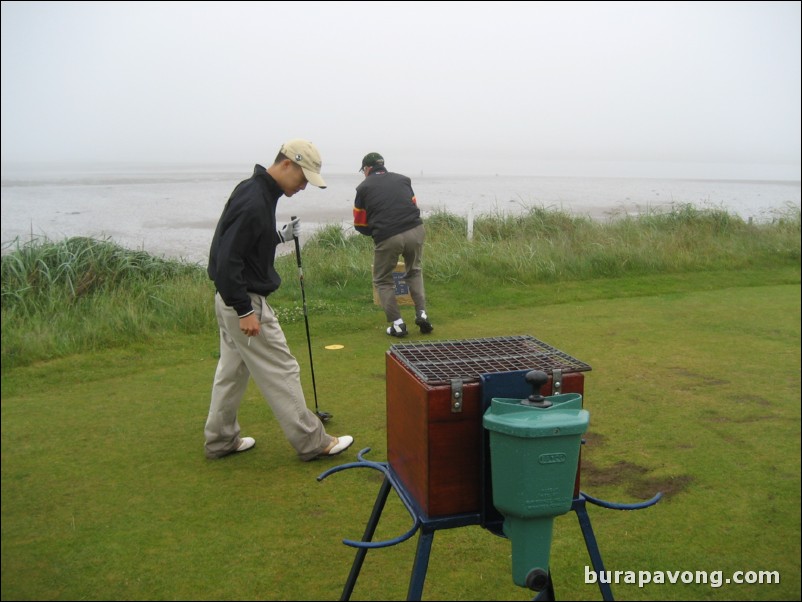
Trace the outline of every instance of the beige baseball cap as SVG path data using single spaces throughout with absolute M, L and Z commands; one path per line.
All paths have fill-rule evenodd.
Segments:
M 302 139 L 293 139 L 286 142 L 281 146 L 280 153 L 301 167 L 308 182 L 317 187 L 322 188 L 326 188 L 326 184 L 320 173 L 322 165 L 320 154 L 316 147 L 309 141 Z

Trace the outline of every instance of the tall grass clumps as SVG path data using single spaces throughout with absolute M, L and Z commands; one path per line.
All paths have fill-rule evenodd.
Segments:
M 762 222 L 747 222 L 722 210 L 676 205 L 667 211 L 617 216 L 604 222 L 545 208 L 531 208 L 518 214 L 477 215 L 470 240 L 465 218 L 438 211 L 425 218 L 427 238 L 423 266 L 430 300 L 444 299 L 492 305 L 523 302 L 528 287 L 594 281 L 600 286 L 605 280 L 655 275 L 771 269 L 779 267 L 800 268 L 800 210 L 792 206 Z M 35 240 L 23 245 L 15 241 L 6 246 L 2 259 L 2 368 L 170 333 L 214 328 L 213 286 L 202 266 L 154 257 L 144 252 L 124 249 L 107 240 L 74 238 L 59 242 Z M 374 307 L 372 293 L 373 240 L 334 223 L 319 230 L 304 244 L 302 264 L 309 309 L 319 316 L 357 315 Z M 296 256 L 287 245 L 275 265 L 285 284 L 269 299 L 283 323 L 303 321 Z
M 303 248 L 303 265 L 313 270 L 315 275 L 315 282 L 331 286 L 335 291 L 347 288 L 350 282 L 357 280 L 362 283 L 365 277 L 370 277 L 370 268 L 373 244 L 371 237 L 356 235 L 350 235 L 337 224 L 331 224 L 318 231 Z
M 56 242 L 38 238 L 22 245 L 17 239 L 7 244 L 2 257 L 2 368 L 90 349 L 96 349 L 141 339 L 165 331 L 194 329 L 208 325 L 213 288 L 203 269 L 197 265 L 155 257 L 143 251 L 127 250 L 107 240 L 78 237 Z
M 792 209 L 765 223 L 751 223 L 718 209 L 699 209 L 690 205 L 675 205 L 666 212 L 650 211 L 642 215 L 617 217 L 605 222 L 541 208 L 532 208 L 520 215 L 480 216 L 475 223 L 473 241 L 465 236 L 465 222 L 437 214 L 427 219 L 426 273 L 431 281 L 442 282 L 460 278 L 476 286 L 544 283 L 558 281 L 584 280 L 654 273 L 676 273 L 724 269 L 739 269 L 775 265 L 777 261 L 798 263 L 800 258 L 800 215 L 798 209 Z

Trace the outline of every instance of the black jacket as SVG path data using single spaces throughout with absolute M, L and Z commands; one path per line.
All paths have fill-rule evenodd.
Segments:
M 252 177 L 239 183 L 228 200 L 217 225 L 211 245 L 207 272 L 225 303 L 235 309 L 241 318 L 253 311 L 248 291 L 266 296 L 279 288 L 282 280 L 274 268 L 275 250 L 280 241 L 277 232 L 275 214 L 278 200 L 284 193 L 263 166 L 256 164 Z
M 422 224 L 410 178 L 400 174 L 388 172 L 384 169 L 377 169 L 370 172 L 367 178 L 357 186 L 354 207 L 354 225 L 356 230 L 365 235 L 372 235 L 375 244 Z

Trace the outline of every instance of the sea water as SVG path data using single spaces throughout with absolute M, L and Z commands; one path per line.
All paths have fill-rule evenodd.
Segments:
M 54 241 L 77 235 L 110 240 L 125 247 L 146 251 L 150 254 L 205 263 L 214 229 L 225 203 L 236 184 L 250 176 L 254 165 L 224 166 L 179 165 L 143 166 L 85 166 L 79 167 L 2 166 L 2 233 L 3 253 L 33 239 Z M 678 204 L 721 209 L 747 220 L 766 221 L 800 207 L 800 181 L 504 176 L 440 176 L 432 174 L 409 174 L 423 217 L 442 210 L 460 216 L 509 215 L 540 207 L 603 220 L 617 216 L 662 210 Z M 363 179 L 360 173 L 346 174 L 325 174 L 328 187 L 324 190 L 312 187 L 278 203 L 277 218 L 280 225 L 294 215 L 301 217 L 302 240 L 324 225 L 337 224 L 350 231 L 355 188 Z

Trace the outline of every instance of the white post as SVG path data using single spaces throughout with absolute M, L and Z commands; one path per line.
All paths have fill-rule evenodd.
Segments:
M 472 241 L 473 237 L 474 220 L 473 209 L 473 204 L 471 204 L 468 211 L 467 226 L 467 237 L 468 241 Z

